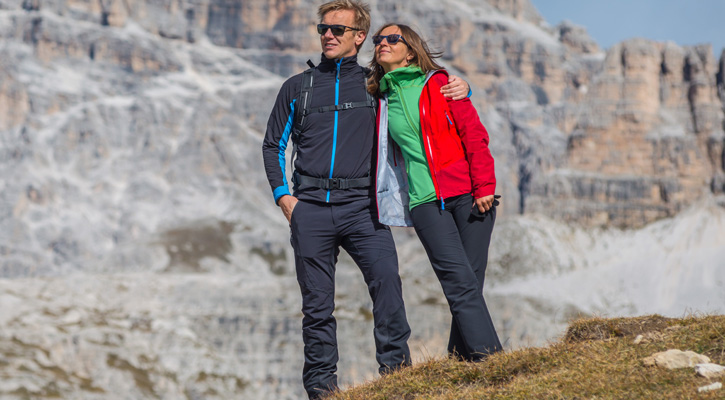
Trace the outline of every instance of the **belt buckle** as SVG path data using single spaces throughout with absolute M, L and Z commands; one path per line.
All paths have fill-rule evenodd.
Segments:
M 329 181 L 330 185 L 330 189 L 339 189 L 340 187 L 340 178 L 330 178 Z

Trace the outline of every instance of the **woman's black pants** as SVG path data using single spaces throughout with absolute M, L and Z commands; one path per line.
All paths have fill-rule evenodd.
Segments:
M 481 216 L 472 215 L 473 196 L 467 194 L 445 199 L 445 209 L 441 209 L 440 201 L 424 203 L 413 208 L 411 214 L 416 232 L 426 251 L 435 272 L 441 284 L 452 314 L 452 321 L 448 349 L 449 353 L 469 361 L 477 361 L 502 348 L 482 294 L 489 247 L 496 216 L 495 206 Z

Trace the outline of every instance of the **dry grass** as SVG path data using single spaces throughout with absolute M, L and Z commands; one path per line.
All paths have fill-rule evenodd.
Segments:
M 709 356 L 714 363 L 725 364 L 725 316 L 692 317 L 681 319 L 670 319 L 655 315 L 646 317 L 608 319 L 596 318 L 576 321 L 572 323 L 563 339 L 549 347 L 525 349 L 497 354 L 480 363 L 468 363 L 445 359 L 432 360 L 333 395 L 327 399 L 350 400 L 434 399 L 441 400 L 487 399 L 725 399 L 725 389 L 706 393 L 698 393 L 697 388 L 712 383 L 708 379 L 696 376 L 692 368 L 673 370 L 643 366 L 642 359 L 655 353 L 669 349 L 691 350 Z M 638 345 L 633 343 L 636 335 L 643 335 L 643 339 Z

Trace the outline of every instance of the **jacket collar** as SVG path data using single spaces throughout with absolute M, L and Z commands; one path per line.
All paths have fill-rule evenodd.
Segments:
M 393 86 L 400 87 L 400 82 L 412 81 L 424 75 L 424 72 L 416 65 L 411 65 L 394 70 L 386 73 L 380 81 L 380 92 L 385 93 L 392 89 Z
M 356 69 L 359 69 L 360 67 L 357 62 L 357 54 L 349 57 L 344 57 L 344 58 L 335 60 L 326 58 L 323 53 L 321 56 L 321 61 L 318 67 L 322 72 L 329 71 L 333 71 L 337 69 L 337 65 L 341 60 L 340 67 L 341 72 L 345 72 Z

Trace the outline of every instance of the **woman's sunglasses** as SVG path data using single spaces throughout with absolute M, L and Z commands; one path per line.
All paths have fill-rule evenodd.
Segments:
M 342 36 L 348 29 L 350 30 L 357 31 L 362 30 L 356 28 L 350 27 L 343 25 L 339 25 L 317 24 L 317 30 L 320 35 L 324 35 L 328 30 L 331 30 L 334 36 Z
M 409 44 L 407 42 L 401 35 L 397 34 L 392 34 L 388 35 L 375 35 L 372 39 L 375 46 L 379 45 L 382 41 L 384 39 L 386 39 L 387 43 L 392 45 L 398 43 L 396 42 L 401 41 L 407 45 Z

